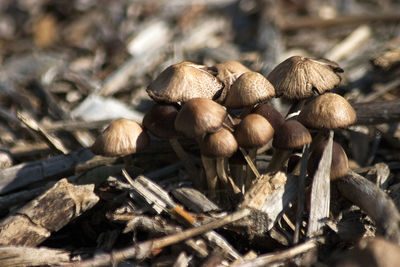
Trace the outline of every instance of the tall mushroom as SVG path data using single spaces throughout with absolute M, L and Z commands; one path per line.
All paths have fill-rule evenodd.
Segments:
M 233 155 L 236 150 L 238 149 L 238 145 L 236 140 L 232 133 L 228 129 L 222 128 L 216 132 L 206 134 L 200 143 L 201 154 L 207 157 L 216 159 L 216 171 L 220 181 L 222 182 L 222 187 L 232 191 L 235 195 L 241 192 L 241 191 L 235 183 L 227 172 L 227 163 L 226 159 Z
M 349 169 L 347 156 L 342 146 L 338 142 L 333 141 L 332 148 L 332 154 L 330 174 L 330 179 L 335 180 L 344 176 L 348 173 Z M 310 156 L 307 167 L 308 174 L 312 177 L 316 171 L 324 150 L 328 142 L 329 141 L 323 141 L 316 145 Z
M 218 131 L 222 126 L 227 114 L 225 108 L 212 100 L 203 98 L 194 98 L 184 104 L 175 119 L 175 129 L 180 132 L 182 132 L 185 136 L 196 139 L 200 143 L 205 134 Z M 217 176 L 215 172 L 214 162 L 207 157 L 203 155 L 201 156 L 204 168 L 206 174 L 207 182 L 211 195 L 215 194 L 217 180 Z
M 245 158 L 255 175 L 259 176 L 258 170 L 256 169 L 253 161 L 243 149 L 247 149 L 251 155 L 255 155 L 258 148 L 264 145 L 272 139 L 274 131 L 271 125 L 265 118 L 260 115 L 256 114 L 250 114 L 244 117 L 237 127 L 234 133 L 236 139 L 240 148 L 245 156 Z M 245 182 L 245 188 L 249 188 L 252 182 L 252 177 L 248 176 Z
M 171 104 L 155 103 L 151 108 L 145 115 L 143 119 L 143 126 L 153 135 L 161 139 L 168 139 L 169 143 L 180 160 L 182 161 L 187 172 L 191 177 L 196 177 L 197 175 L 196 167 L 193 162 L 178 141 L 178 137 L 182 137 L 182 134 L 175 130 L 174 123 L 179 110 L 176 105 Z
M 348 102 L 344 98 L 337 94 L 331 93 L 326 93 L 313 99 L 303 107 L 297 119 L 304 125 L 309 128 L 321 130 L 319 135 L 313 139 L 311 151 L 323 136 L 323 132 L 329 131 L 329 137 L 327 146 L 325 148 L 326 151 L 332 151 L 333 135 L 333 130 L 337 128 L 343 128 L 350 125 L 356 121 L 356 114 L 354 110 Z M 329 215 L 330 190 L 329 181 L 329 176 L 325 175 L 325 172 L 329 172 L 331 153 L 325 157 L 327 166 L 316 172 L 320 175 L 314 175 L 312 187 L 312 197 L 310 214 L 314 214 L 318 209 L 322 209 L 325 211 L 318 214 L 322 217 L 314 217 L 310 215 L 310 218 L 314 218 L 313 222 L 309 222 L 309 230 L 308 234 L 311 235 L 321 227 L 319 220 Z M 325 161 L 321 160 L 318 166 L 322 166 Z
M 283 123 L 279 128 L 275 130 L 272 145 L 275 149 L 271 160 L 267 168 L 267 172 L 272 172 L 281 170 L 285 163 L 288 159 L 294 149 L 302 148 L 305 145 L 311 143 L 312 139 L 311 135 L 307 129 L 299 122 L 295 120 L 288 120 Z

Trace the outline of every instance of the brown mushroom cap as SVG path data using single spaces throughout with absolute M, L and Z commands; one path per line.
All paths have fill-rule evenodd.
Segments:
M 143 119 L 143 125 L 150 133 L 159 138 L 165 139 L 174 138 L 181 136 L 181 134 L 175 130 L 174 123 L 176 117 L 178 113 L 178 110 L 176 106 L 171 104 L 167 104 L 155 103 L 151 108 L 145 115 Z
M 304 125 L 309 128 L 320 129 L 330 129 L 343 128 L 348 126 L 352 124 L 356 121 L 356 113 L 352 106 L 341 96 L 337 94 L 331 93 L 326 93 L 317 97 L 305 105 L 302 109 L 298 117 L 298 121 L 299 121 Z
M 232 133 L 228 129 L 222 128 L 214 133 L 210 133 L 205 135 L 205 136 L 201 142 L 200 147 L 202 154 L 208 157 L 215 158 L 223 158 L 230 157 L 238 149 L 238 145 L 236 140 Z
M 138 123 L 132 120 L 126 119 L 119 119 L 110 123 L 110 125 L 104 130 L 102 134 L 97 137 L 91 149 L 94 154 L 113 157 L 124 156 L 141 151 L 148 145 L 149 141 L 149 137 L 147 134 Z
M 209 99 L 201 98 L 196 98 L 190 100 L 183 105 L 177 116 L 175 120 L 175 129 L 188 137 L 192 137 L 193 138 L 197 137 L 202 136 L 207 133 L 214 132 L 221 128 L 224 120 L 227 115 L 225 108 L 217 103 Z
M 288 120 L 283 123 L 275 132 L 273 137 L 273 141 L 272 143 L 273 147 L 280 149 L 285 149 L 289 150 L 299 148 L 301 148 L 303 145 L 311 143 L 312 139 L 311 135 L 307 129 L 299 122 L 295 120 Z
M 256 114 L 250 114 L 243 118 L 237 127 L 234 134 L 239 146 L 248 149 L 256 148 L 262 146 L 270 141 L 273 136 L 274 132 L 273 128 L 269 122 L 265 118 L 260 115 Z
M 340 144 L 334 141 L 332 147 L 332 159 L 331 164 L 330 179 L 332 180 L 340 178 L 346 175 L 349 169 L 347 156 L 344 150 Z M 328 142 L 327 139 L 326 141 L 320 142 L 314 149 L 309 158 L 307 166 L 307 170 L 310 176 L 313 176 L 316 171 L 324 150 Z
M 178 102 L 185 102 L 193 98 L 204 98 L 213 99 L 223 87 L 222 83 L 214 76 L 208 72 L 205 66 L 189 62 L 184 62 L 176 64 L 170 66 L 162 72 L 160 74 L 148 87 L 146 91 L 154 101 L 159 102 L 175 103 Z
M 227 94 L 225 100 L 224 105 L 229 108 L 241 108 L 243 107 L 257 104 L 257 103 L 265 101 L 275 96 L 275 91 L 272 85 L 264 76 L 259 73 L 255 72 L 246 72 L 241 75 L 233 84 Z
M 252 110 L 250 113 L 253 113 L 258 114 L 262 116 L 268 120 L 274 129 L 275 130 L 281 125 L 285 122 L 285 121 L 282 115 L 277 110 L 267 103 L 263 103 L 258 105 L 254 108 Z
M 326 60 L 321 62 L 311 59 L 299 56 L 294 56 L 287 59 L 275 67 L 267 77 L 267 79 L 275 86 L 276 95 L 291 99 L 302 99 L 310 97 L 314 95 L 314 90 L 321 94 L 328 90 L 330 90 L 337 86 L 342 79 L 338 73 L 340 68 L 338 67 L 334 68 L 334 63 L 328 64 Z
M 252 71 L 249 69 L 241 63 L 237 61 L 226 61 L 215 65 L 215 68 L 217 72 L 216 78 L 224 84 L 224 88 L 218 100 L 218 102 L 222 102 L 225 98 L 227 93 L 230 89 L 230 88 L 237 78 L 244 73 L 247 72 Z

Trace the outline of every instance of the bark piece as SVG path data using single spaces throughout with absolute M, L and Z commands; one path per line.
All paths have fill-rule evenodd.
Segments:
M 5 247 L 0 247 L 0 266 L 49 266 L 60 265 L 64 263 L 70 263 L 70 253 L 66 251 L 56 249 L 42 248 L 20 247 L 9 246 Z
M 190 209 L 198 213 L 202 213 L 219 210 L 219 207 L 211 201 L 199 191 L 192 188 L 183 187 L 175 189 L 172 192 L 173 196 Z
M 314 175 L 313 180 L 311 192 L 310 211 L 308 225 L 307 236 L 310 237 L 317 233 L 321 228 L 324 224 L 323 220 L 329 217 L 330 197 L 330 175 L 332 156 L 333 132 L 334 131 L 330 131 L 329 138 L 328 142 L 325 148 L 320 161 L 317 169 Z
M 46 192 L 30 202 L 10 216 L 0 222 L 0 244 L 5 245 L 36 246 L 41 243 L 55 231 L 57 231 L 84 212 L 92 207 L 98 202 L 99 198 L 93 193 L 94 185 L 86 185 L 76 186 L 69 183 L 66 179 L 62 179 Z
M 78 150 L 66 155 L 59 155 L 43 160 L 19 164 L 9 168 L 0 171 L 0 194 L 3 194 L 36 182 L 65 175 L 72 174 L 76 165 L 86 161 L 94 156 L 92 152 L 88 149 L 81 149 L 83 150 Z
M 266 266 L 272 263 L 286 261 L 292 259 L 296 256 L 309 251 L 317 248 L 317 243 L 315 239 L 311 239 L 303 243 L 285 250 L 266 254 L 265 255 L 261 255 L 254 259 L 252 259 L 242 263 L 233 265 L 231 266 L 240 267 L 251 267 Z
M 355 124 L 362 124 L 367 125 L 374 124 L 391 123 L 400 121 L 400 99 L 396 99 L 387 101 L 378 100 L 369 102 L 361 103 L 357 103 L 351 104 L 356 112 L 357 116 L 357 120 L 356 120 Z
M 30 129 L 33 131 L 48 144 L 51 149 L 52 149 L 56 152 L 64 154 L 68 154 L 69 152 L 67 148 L 65 147 L 60 139 L 53 136 L 49 134 L 32 118 L 27 114 L 18 113 L 17 115 L 20 120 Z

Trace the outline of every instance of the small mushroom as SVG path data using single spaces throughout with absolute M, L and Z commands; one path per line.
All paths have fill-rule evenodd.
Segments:
M 252 71 L 249 69 L 241 63 L 237 61 L 226 61 L 215 65 L 215 68 L 217 73 L 216 75 L 217 79 L 223 83 L 224 87 L 217 101 L 217 102 L 222 103 L 225 99 L 225 98 L 231 87 L 238 77 L 244 73 L 247 72 Z
M 267 103 L 262 103 L 258 105 L 251 109 L 249 113 L 258 114 L 262 116 L 267 119 L 274 129 L 275 130 L 281 126 L 285 121 L 283 117 L 280 112 Z
M 254 105 L 265 101 L 270 99 L 275 96 L 275 91 L 272 85 L 264 76 L 259 73 L 255 72 L 246 72 L 241 75 L 233 84 L 227 94 L 224 104 L 227 108 L 241 108 Z
M 243 118 L 237 127 L 234 134 L 237 141 L 240 147 L 247 149 L 253 149 L 261 146 L 265 144 L 272 139 L 274 132 L 273 128 L 269 122 L 265 118 L 260 115 L 256 114 L 250 114 Z
M 237 127 L 234 133 L 235 137 L 242 152 L 248 164 L 248 169 L 251 169 L 255 176 L 259 176 L 258 170 L 256 168 L 254 162 L 256 156 L 257 148 L 261 147 L 267 143 L 273 138 L 274 130 L 270 123 L 262 116 L 257 114 L 250 114 L 243 118 Z M 245 188 L 247 188 L 251 185 L 253 178 L 248 170 L 248 172 L 245 183 Z M 248 153 L 243 149 L 248 149 Z
M 196 98 L 190 100 L 183 105 L 175 120 L 175 130 L 182 132 L 185 136 L 196 139 L 200 144 L 202 138 L 208 133 L 212 133 L 217 131 L 222 128 L 223 123 L 227 116 L 227 113 L 224 107 L 209 99 L 200 98 Z M 208 187 L 212 196 L 215 194 L 217 179 L 217 173 L 214 172 L 215 168 L 213 160 L 203 155 L 201 157 L 207 180 Z
M 223 188 L 227 188 L 232 190 L 235 195 L 241 192 L 241 191 L 232 179 L 227 172 L 227 163 L 228 163 L 226 159 L 233 155 L 238 148 L 237 142 L 232 133 L 228 129 L 222 128 L 214 133 L 210 133 L 205 135 L 200 144 L 200 148 L 202 155 L 212 158 L 216 158 L 216 172 L 220 180 L 223 184 Z
M 151 108 L 145 115 L 143 119 L 143 126 L 153 135 L 161 139 L 168 139 L 169 143 L 178 157 L 183 163 L 188 174 L 193 177 L 194 183 L 198 177 L 197 170 L 195 165 L 178 141 L 178 137 L 182 137 L 182 134 L 175 130 L 174 123 L 179 110 L 176 105 L 170 104 L 159 103 L 155 103 Z
M 190 100 L 182 106 L 181 110 L 179 111 L 175 121 L 175 128 L 177 131 L 182 132 L 185 136 L 193 138 L 202 137 L 205 133 L 215 132 L 221 128 L 224 121 L 227 115 L 225 108 L 217 103 L 209 99 L 201 98 L 196 98 Z
M 143 126 L 153 135 L 159 138 L 164 139 L 168 139 L 177 138 L 183 135 L 175 130 L 174 123 L 179 110 L 175 105 L 171 104 L 159 103 L 155 103 L 145 115 L 143 119 Z
M 136 153 L 145 149 L 149 143 L 149 137 L 148 135 L 137 122 L 127 119 L 118 119 L 110 123 L 110 124 L 96 139 L 91 149 L 94 154 L 99 155 L 110 157 L 123 157 L 126 166 L 132 166 L 130 154 Z
M 332 148 L 332 155 L 330 175 L 330 179 L 333 180 L 340 178 L 346 175 L 349 171 L 348 160 L 347 156 L 342 146 L 338 142 L 333 141 Z M 318 144 L 314 149 L 311 154 L 308 161 L 307 170 L 310 176 L 312 177 L 317 169 L 318 165 L 328 141 L 323 141 Z
M 292 150 L 300 148 L 307 144 L 311 143 L 312 139 L 311 135 L 307 129 L 299 122 L 295 120 L 286 121 L 275 131 L 273 139 L 272 145 L 275 149 L 271 160 L 267 169 L 267 172 L 272 172 L 281 170 L 281 169 L 290 156 L 292 152 Z

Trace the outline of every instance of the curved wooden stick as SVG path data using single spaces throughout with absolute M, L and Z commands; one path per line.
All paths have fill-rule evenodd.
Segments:
M 352 171 L 350 171 L 348 175 L 343 178 L 336 180 L 337 186 L 342 195 L 353 203 L 358 206 L 376 222 L 377 230 L 380 233 L 388 239 L 400 245 L 400 214 L 392 199 L 382 190 L 374 184 L 365 178 Z

